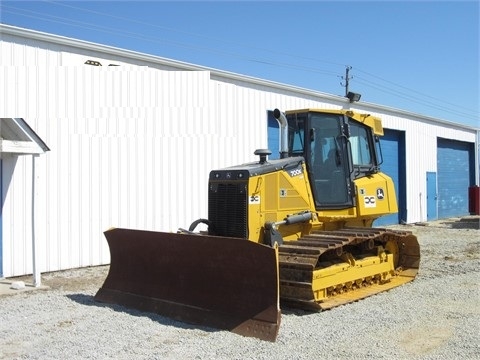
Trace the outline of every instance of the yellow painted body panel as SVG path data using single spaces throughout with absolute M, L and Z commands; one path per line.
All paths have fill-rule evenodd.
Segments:
M 356 206 L 343 209 L 321 210 L 316 210 L 305 166 L 303 163 L 303 173 L 291 177 L 287 171 L 279 171 L 263 175 L 251 177 L 249 181 L 249 189 L 253 189 L 249 195 L 249 239 L 256 242 L 263 242 L 264 228 L 265 222 L 278 222 L 290 215 L 308 210 L 314 214 L 311 222 L 279 227 L 280 232 L 285 240 L 294 240 L 315 230 L 334 230 L 349 226 L 370 227 L 374 220 L 381 216 L 396 213 L 398 209 L 393 180 L 383 173 L 374 174 L 368 177 L 361 178 L 354 181 L 356 194 Z
M 382 173 L 378 173 L 370 176 L 355 180 L 358 217 L 377 217 L 398 212 L 398 208 L 393 181 L 390 177 Z
M 249 225 L 249 236 L 250 240 L 263 243 L 264 223 L 280 221 L 289 215 L 307 210 L 314 211 L 313 199 L 311 194 L 309 182 L 306 173 L 305 164 L 302 164 L 303 171 L 292 177 L 287 171 L 279 171 L 263 175 L 251 177 L 249 181 L 249 189 L 254 189 L 248 196 L 250 200 L 248 209 L 249 215 L 248 219 Z M 282 232 L 282 236 L 287 240 L 293 240 L 302 235 L 308 234 L 311 229 L 311 224 L 299 224 L 286 227 Z

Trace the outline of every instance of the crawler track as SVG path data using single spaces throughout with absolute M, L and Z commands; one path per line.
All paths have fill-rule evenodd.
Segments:
M 418 271 L 420 256 L 419 244 L 415 236 L 410 232 L 376 228 L 346 228 L 341 230 L 329 231 L 318 231 L 294 241 L 288 241 L 279 247 L 280 293 L 282 303 L 288 306 L 317 311 L 327 309 L 364 298 L 390 289 L 401 285 L 414 279 Z

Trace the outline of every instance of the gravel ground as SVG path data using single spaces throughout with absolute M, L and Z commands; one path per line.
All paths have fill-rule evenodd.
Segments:
M 360 301 L 320 313 L 306 313 L 299 311 L 283 311 L 279 335 L 275 343 L 244 337 L 227 332 L 197 327 L 174 321 L 161 316 L 95 302 L 93 298 L 109 270 L 106 266 L 43 274 L 42 281 L 49 289 L 0 297 L 0 359 L 315 359 L 480 359 L 480 233 L 478 216 L 414 225 L 400 225 L 392 227 L 413 231 L 421 245 L 421 268 L 416 280 L 408 284 Z

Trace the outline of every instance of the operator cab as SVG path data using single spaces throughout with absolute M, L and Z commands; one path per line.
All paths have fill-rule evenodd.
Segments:
M 367 126 L 347 115 L 347 111 L 329 112 L 322 110 L 306 110 L 299 112 L 291 113 L 287 112 L 286 116 L 288 124 L 288 140 L 289 156 L 304 156 L 315 202 L 316 210 L 349 208 L 355 206 L 355 190 L 353 180 L 379 172 L 379 162 L 377 158 L 377 149 L 378 141 L 371 127 Z

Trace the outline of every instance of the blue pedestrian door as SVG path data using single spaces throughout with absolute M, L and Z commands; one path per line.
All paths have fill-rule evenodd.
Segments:
M 437 176 L 436 172 L 427 172 L 427 179 L 426 177 L 427 185 L 427 221 L 432 221 L 438 219 L 437 210 Z

